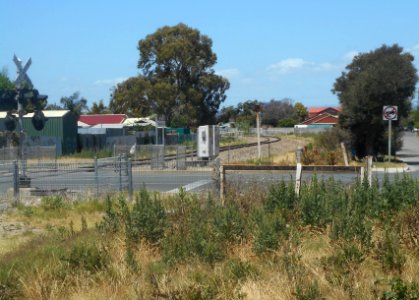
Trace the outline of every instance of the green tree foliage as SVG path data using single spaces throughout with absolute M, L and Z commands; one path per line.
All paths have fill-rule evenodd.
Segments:
M 15 87 L 12 81 L 8 78 L 7 73 L 4 69 L 0 74 L 0 111 L 6 111 L 14 109 L 17 109 L 17 105 L 15 99 L 16 94 Z
M 235 122 L 235 118 L 236 119 L 238 113 L 236 107 L 232 106 L 228 106 L 222 108 L 217 116 L 217 123 L 222 123 Z
M 142 116 L 154 113 L 165 116 L 168 126 L 173 120 L 179 125 L 194 126 L 215 123 L 215 117 L 220 105 L 226 99 L 225 92 L 229 87 L 228 80 L 215 74 L 212 68 L 218 59 L 212 49 L 212 40 L 202 33 L 181 23 L 173 27 L 167 26 L 160 28 L 154 33 L 139 41 L 138 48 L 140 55 L 138 66 L 142 74 L 135 78 L 131 78 L 118 85 L 111 97 L 110 108 L 115 112 L 132 114 L 138 116 Z
M 0 111 L 4 111 L 17 110 L 17 105 L 16 96 L 18 96 L 23 107 L 25 111 L 30 112 L 36 109 L 44 109 L 47 104 L 46 98 L 41 100 L 39 91 L 35 89 L 29 87 L 26 83 L 21 86 L 19 90 L 17 90 L 13 82 L 9 79 L 5 70 L 0 73 Z
M 110 111 L 108 107 L 104 105 L 103 100 L 100 100 L 99 103 L 93 102 L 93 103 L 90 109 L 89 114 L 106 114 L 110 113 Z
M 63 108 L 72 112 L 78 117 L 83 113 L 88 111 L 87 102 L 88 101 L 84 98 L 80 98 L 80 96 L 79 92 L 74 92 L 71 96 L 67 97 L 63 97 L 60 99 L 60 103 L 61 103 Z
M 133 117 L 143 117 L 151 114 L 154 105 L 150 99 L 149 94 L 151 85 L 148 79 L 142 76 L 132 77 L 125 81 L 117 85 L 112 94 L 110 104 L 110 110 L 115 113 L 121 113 L 126 114 Z
M 382 121 L 382 110 L 384 105 L 397 105 L 399 110 L 399 121 L 394 122 L 395 134 L 399 133 L 399 125 L 400 119 L 406 118 L 411 107 L 411 100 L 417 80 L 416 70 L 413 64 L 414 57 L 408 53 L 404 53 L 402 48 L 396 44 L 392 46 L 385 45 L 373 51 L 357 55 L 342 74 L 336 81 L 332 90 L 339 98 L 342 108 L 339 120 L 340 125 L 352 133 L 352 145 L 360 158 L 366 155 L 374 155 L 386 149 L 386 140 L 385 133 L 387 122 Z
M 308 111 L 306 107 L 300 102 L 296 102 L 294 106 L 295 113 L 298 118 L 298 121 L 301 122 L 305 120 L 305 119 L 308 115 Z
M 262 123 L 267 125 L 276 126 L 280 120 L 289 119 L 295 119 L 295 110 L 292 104 L 292 100 L 287 98 L 280 100 L 273 99 L 269 102 L 262 104 L 262 111 L 263 115 L 262 119 Z M 286 122 L 287 125 L 290 122 Z M 291 125 L 293 126 L 295 122 Z

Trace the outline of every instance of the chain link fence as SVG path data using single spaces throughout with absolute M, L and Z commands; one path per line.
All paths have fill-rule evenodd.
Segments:
M 39 161 L 50 160 L 56 160 L 57 156 L 56 155 L 56 145 L 52 146 L 28 146 L 23 148 L 24 154 L 27 160 L 35 160 Z M 21 155 L 20 151 L 21 151 L 19 147 L 4 147 L 0 149 L 0 163 L 5 163 L 20 159 Z

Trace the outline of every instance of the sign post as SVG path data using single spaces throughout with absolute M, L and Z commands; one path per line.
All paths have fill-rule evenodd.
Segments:
M 398 108 L 397 106 L 387 105 L 388 106 L 383 106 L 383 120 L 388 120 L 388 160 L 390 163 L 391 159 L 391 127 L 392 121 L 394 121 L 398 120 Z

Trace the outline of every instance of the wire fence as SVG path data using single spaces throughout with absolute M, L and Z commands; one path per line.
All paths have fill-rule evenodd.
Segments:
M 23 147 L 24 157 L 29 160 L 35 160 L 39 161 L 48 160 L 56 160 L 57 157 L 56 152 L 56 145 L 52 146 L 33 146 Z M 0 163 L 5 163 L 20 159 L 22 155 L 20 147 L 4 147 L 0 149 Z

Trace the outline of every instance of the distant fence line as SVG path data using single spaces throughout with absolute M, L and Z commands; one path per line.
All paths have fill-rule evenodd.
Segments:
M 55 160 L 57 156 L 56 153 L 56 146 L 54 145 L 52 146 L 27 146 L 23 148 L 26 159 L 35 160 Z M 21 158 L 20 147 L 4 147 L 0 149 L 0 162 L 6 162 L 15 160 L 19 160 Z

